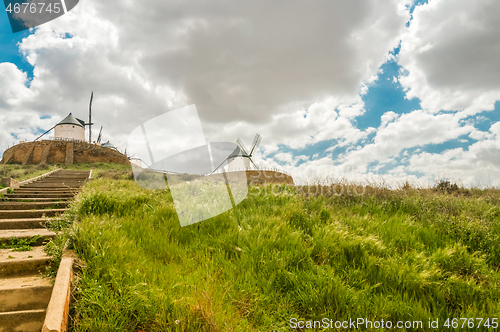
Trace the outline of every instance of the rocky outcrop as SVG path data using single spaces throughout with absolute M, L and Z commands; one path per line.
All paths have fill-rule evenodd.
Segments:
M 47 164 L 80 163 L 109 162 L 117 163 L 127 165 L 131 164 L 125 155 L 114 149 L 84 142 L 72 142 L 44 140 L 44 141 L 21 143 L 6 150 L 1 161 L 2 164 Z
M 294 183 L 293 178 L 289 175 L 278 171 L 268 170 L 247 170 L 246 173 L 247 177 L 247 181 L 249 185 L 267 184 L 288 184 L 293 185 Z

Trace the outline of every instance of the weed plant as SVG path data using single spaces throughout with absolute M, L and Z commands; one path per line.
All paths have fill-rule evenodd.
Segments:
M 7 243 L 1 243 L 0 245 L 0 249 L 11 249 L 15 252 L 30 251 L 32 250 L 32 246 L 40 240 L 41 236 L 37 235 L 27 239 L 11 237 L 8 241 Z

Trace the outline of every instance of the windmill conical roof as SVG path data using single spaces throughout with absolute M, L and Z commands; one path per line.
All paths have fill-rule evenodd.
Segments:
M 70 114 L 58 123 L 57 125 L 67 124 L 80 126 L 80 127 L 84 128 L 84 121 L 78 119 L 71 114 L 73 113 L 70 113 Z
M 239 146 L 237 146 L 235 150 L 229 155 L 228 159 L 230 158 L 241 157 L 245 157 L 249 158 L 250 156 L 243 151 L 241 150 Z

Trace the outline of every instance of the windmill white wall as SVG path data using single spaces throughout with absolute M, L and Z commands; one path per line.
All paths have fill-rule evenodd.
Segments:
M 137 166 L 141 168 L 145 168 L 148 166 L 134 154 L 133 156 L 129 158 L 130 163 L 133 165 Z
M 83 127 L 67 124 L 59 124 L 61 125 L 57 125 L 54 129 L 54 137 L 57 138 L 70 139 L 81 140 L 85 140 L 85 130 Z
M 250 169 L 250 161 L 248 157 L 237 157 L 233 158 L 229 158 L 228 161 L 228 170 L 230 171 L 234 171 L 244 169 Z
M 83 142 L 85 139 L 85 128 L 84 126 L 85 122 L 76 118 L 70 112 L 68 116 L 67 116 L 56 125 L 54 129 L 54 138 L 57 139 L 82 140 Z

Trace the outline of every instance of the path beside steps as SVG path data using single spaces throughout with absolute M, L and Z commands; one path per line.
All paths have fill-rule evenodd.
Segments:
M 36 236 L 37 240 L 31 244 L 33 250 L 16 252 L 11 249 L 0 249 L 0 332 L 41 332 L 46 314 L 47 307 L 52 294 L 54 280 L 45 276 L 46 267 L 51 263 L 51 258 L 44 253 L 42 245 L 55 236 L 54 232 L 47 230 L 44 226 L 48 219 L 58 216 L 66 211 L 69 204 L 84 183 L 89 177 L 89 171 L 76 171 L 60 170 L 34 182 L 23 185 L 11 194 L 6 194 L 0 200 L 0 244 L 10 244 L 12 238 L 29 240 Z

